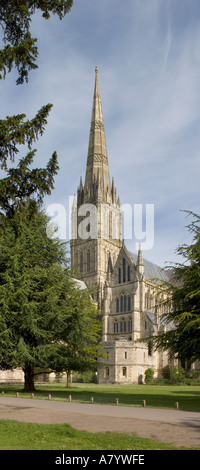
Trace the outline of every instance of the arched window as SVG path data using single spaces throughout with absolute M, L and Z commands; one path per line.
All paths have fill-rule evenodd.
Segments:
M 123 282 L 126 282 L 126 261 L 124 257 L 123 260 Z
M 90 252 L 88 249 L 87 254 L 87 271 L 89 274 L 90 270 Z
M 80 256 L 80 272 L 83 272 L 83 254 L 81 251 Z
M 114 333 L 118 333 L 118 323 L 116 319 L 114 322 Z
M 132 321 L 130 318 L 128 321 L 128 331 L 131 332 L 132 330 Z
M 127 280 L 130 281 L 130 266 L 128 266 L 127 271 Z
M 151 309 L 151 298 L 150 291 L 148 291 L 145 295 L 145 308 L 150 311 Z
M 127 298 L 125 294 L 124 296 L 124 312 L 128 311 L 127 310 Z
M 153 348 L 152 341 L 149 341 L 148 346 L 148 355 L 151 356 L 153 355 Z
M 118 282 L 121 283 L 121 268 L 119 268 L 118 273 Z
M 117 298 L 116 301 L 116 312 L 119 313 L 119 298 Z
M 123 295 L 121 295 L 120 300 L 120 312 L 123 312 L 124 310 L 124 299 Z
M 131 298 L 132 297 L 128 296 L 128 311 L 131 311 Z
M 157 313 L 159 308 L 159 298 L 157 295 L 155 298 L 155 313 Z

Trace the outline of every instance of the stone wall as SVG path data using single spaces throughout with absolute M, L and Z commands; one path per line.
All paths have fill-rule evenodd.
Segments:
M 144 379 L 145 370 L 150 367 L 154 370 L 154 378 L 158 377 L 159 370 L 160 366 L 159 355 L 156 351 L 153 355 L 149 354 L 150 351 L 145 343 L 137 343 L 130 341 L 107 341 L 102 344 L 106 357 L 99 360 L 98 377 L 99 383 L 122 383 L 126 384 L 143 383 Z M 167 363 L 167 356 L 162 362 L 162 366 Z
M 0 383 L 3 384 L 3 383 L 10 384 L 19 384 L 24 383 L 24 374 L 22 370 L 18 368 L 17 369 L 11 370 L 0 371 Z

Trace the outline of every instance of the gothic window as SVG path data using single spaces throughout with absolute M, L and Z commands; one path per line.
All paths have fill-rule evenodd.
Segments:
M 87 272 L 90 272 L 90 252 L 88 249 L 87 254 Z
M 123 294 L 120 298 L 120 312 L 123 312 L 124 310 L 124 298 Z
M 124 326 L 123 324 L 124 328 L 124 332 L 126 332 L 126 321 L 124 321 Z
M 76 250 L 75 257 L 75 265 L 77 269 L 78 266 L 78 253 Z
M 126 282 L 126 261 L 124 257 L 123 260 L 123 282 Z
M 127 280 L 130 281 L 130 266 L 128 266 L 127 271 Z
M 128 322 L 128 331 L 131 332 L 132 330 L 132 322 L 130 319 Z
M 122 334 L 123 330 L 123 321 L 121 321 L 120 324 L 120 331 Z
M 125 350 L 125 355 L 124 356 L 126 360 L 127 358 L 127 352 Z
M 164 306 L 164 298 L 162 294 L 161 301 L 161 307 L 162 313 L 165 313 Z
M 114 333 L 118 333 L 118 324 L 117 320 L 115 320 L 114 325 Z
M 125 294 L 124 296 L 124 312 L 128 311 L 127 310 L 127 298 Z
M 118 282 L 121 283 L 121 268 L 119 268 L 118 273 Z
M 81 251 L 80 256 L 80 272 L 83 272 L 83 254 Z
M 159 312 L 158 311 L 159 305 L 159 298 L 157 295 L 155 298 L 155 313 Z
M 116 312 L 119 313 L 119 298 L 117 298 L 116 301 Z
M 152 341 L 149 341 L 148 346 L 148 355 L 151 356 L 153 355 Z
M 169 313 L 169 304 L 165 301 L 163 308 L 164 309 L 164 313 Z
M 151 298 L 150 291 L 148 291 L 145 295 L 145 308 L 150 311 L 151 309 Z
M 121 313 L 129 311 L 131 311 L 131 297 L 123 294 L 120 298 L 120 303 L 118 298 L 117 300 L 116 298 L 116 310 L 118 314 L 119 312 L 119 308 L 120 306 L 120 311 Z

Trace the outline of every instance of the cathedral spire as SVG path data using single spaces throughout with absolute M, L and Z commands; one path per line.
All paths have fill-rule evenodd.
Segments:
M 144 274 L 144 265 L 142 253 L 141 246 L 141 244 L 139 244 L 139 247 L 137 261 L 137 268 L 138 272 L 141 272 L 139 273 Z
M 86 172 L 85 179 L 85 189 L 89 191 L 93 185 L 98 176 L 101 186 L 105 188 L 105 191 L 111 191 L 108 161 L 106 143 L 103 117 L 101 101 L 99 87 L 98 74 L 98 70 L 96 66 L 95 73 L 95 81 L 91 122 L 89 140 L 87 162 Z M 103 193 L 102 196 L 103 199 Z

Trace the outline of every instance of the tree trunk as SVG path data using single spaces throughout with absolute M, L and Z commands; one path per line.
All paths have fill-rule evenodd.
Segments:
M 29 392 L 31 392 L 35 390 L 34 383 L 34 366 L 28 365 L 28 366 L 24 368 L 24 376 L 25 380 L 24 385 L 24 391 Z
M 70 388 L 71 386 L 71 371 L 67 371 L 66 374 L 67 372 L 67 388 Z

